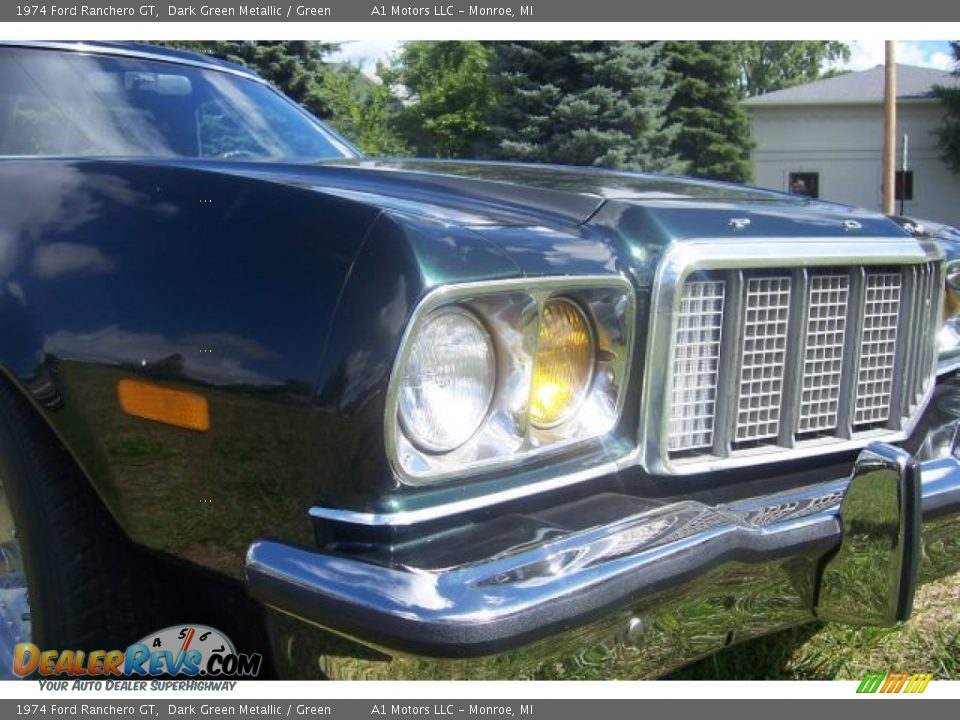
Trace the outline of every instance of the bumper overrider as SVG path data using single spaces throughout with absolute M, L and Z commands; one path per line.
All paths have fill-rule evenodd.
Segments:
M 861 625 L 891 625 L 910 617 L 916 585 L 960 570 L 960 423 L 938 409 L 915 455 L 893 445 L 874 442 L 861 451 L 848 478 L 721 505 L 682 501 L 631 511 L 605 523 L 567 534 L 544 532 L 542 538 L 479 562 L 430 569 L 379 564 L 267 540 L 255 542 L 248 551 L 246 573 L 250 594 L 274 611 L 275 632 L 287 632 L 277 664 L 293 663 L 298 634 L 283 617 L 291 616 L 332 632 L 326 644 L 309 651 L 331 677 L 509 677 L 530 672 L 550 658 L 616 653 L 622 670 L 634 677 L 658 675 L 732 643 L 810 621 L 829 620 Z M 960 408 L 960 388 L 950 385 L 937 394 L 937 406 Z M 596 501 L 635 510 L 628 496 L 607 495 Z

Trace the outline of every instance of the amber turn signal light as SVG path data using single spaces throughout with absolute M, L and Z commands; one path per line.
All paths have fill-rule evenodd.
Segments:
M 119 402 L 123 411 L 130 415 L 204 433 L 210 429 L 210 423 L 208 403 L 205 397 L 194 393 L 166 388 L 149 383 L 125 379 L 119 381 L 117 386 Z
M 575 413 L 589 386 L 592 376 L 594 360 L 594 345 L 590 326 L 582 310 L 572 301 L 562 298 L 553 298 L 546 303 L 543 309 L 539 332 L 538 349 L 535 359 L 530 408 L 530 418 L 535 427 L 550 428 L 563 422 Z

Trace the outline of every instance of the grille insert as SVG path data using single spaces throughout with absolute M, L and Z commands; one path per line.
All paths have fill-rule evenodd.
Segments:
M 797 433 L 804 434 L 837 428 L 844 352 L 849 286 L 849 275 L 830 273 L 813 275 L 809 280 L 807 307 L 806 343 L 804 352 Z
M 744 325 L 736 433 L 736 442 L 756 440 L 776 436 L 778 432 L 789 314 L 791 277 L 754 277 L 747 281 Z
M 895 367 L 897 330 L 900 306 L 900 295 L 902 278 L 900 273 L 871 272 L 866 275 L 863 328 L 861 338 L 854 425 L 886 421 L 889 417 Z
M 685 283 L 676 328 L 668 444 L 671 450 L 710 447 L 714 438 L 714 423 L 723 317 L 724 281 Z

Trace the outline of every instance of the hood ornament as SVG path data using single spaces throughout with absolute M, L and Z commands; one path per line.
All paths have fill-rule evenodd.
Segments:
M 858 231 L 862 229 L 862 225 L 860 222 L 853 220 L 846 220 L 843 222 L 843 226 L 846 231 Z
M 729 226 L 735 230 L 743 230 L 751 225 L 751 220 L 748 218 L 731 218 L 729 221 Z

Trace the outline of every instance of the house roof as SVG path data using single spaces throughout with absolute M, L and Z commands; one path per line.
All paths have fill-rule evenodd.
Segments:
M 870 69 L 849 73 L 749 98 L 743 102 L 748 106 L 811 105 L 832 104 L 871 104 L 883 102 L 885 69 L 883 65 L 878 65 Z M 909 65 L 897 64 L 897 100 L 933 100 L 933 86 L 960 86 L 957 78 L 947 71 Z

